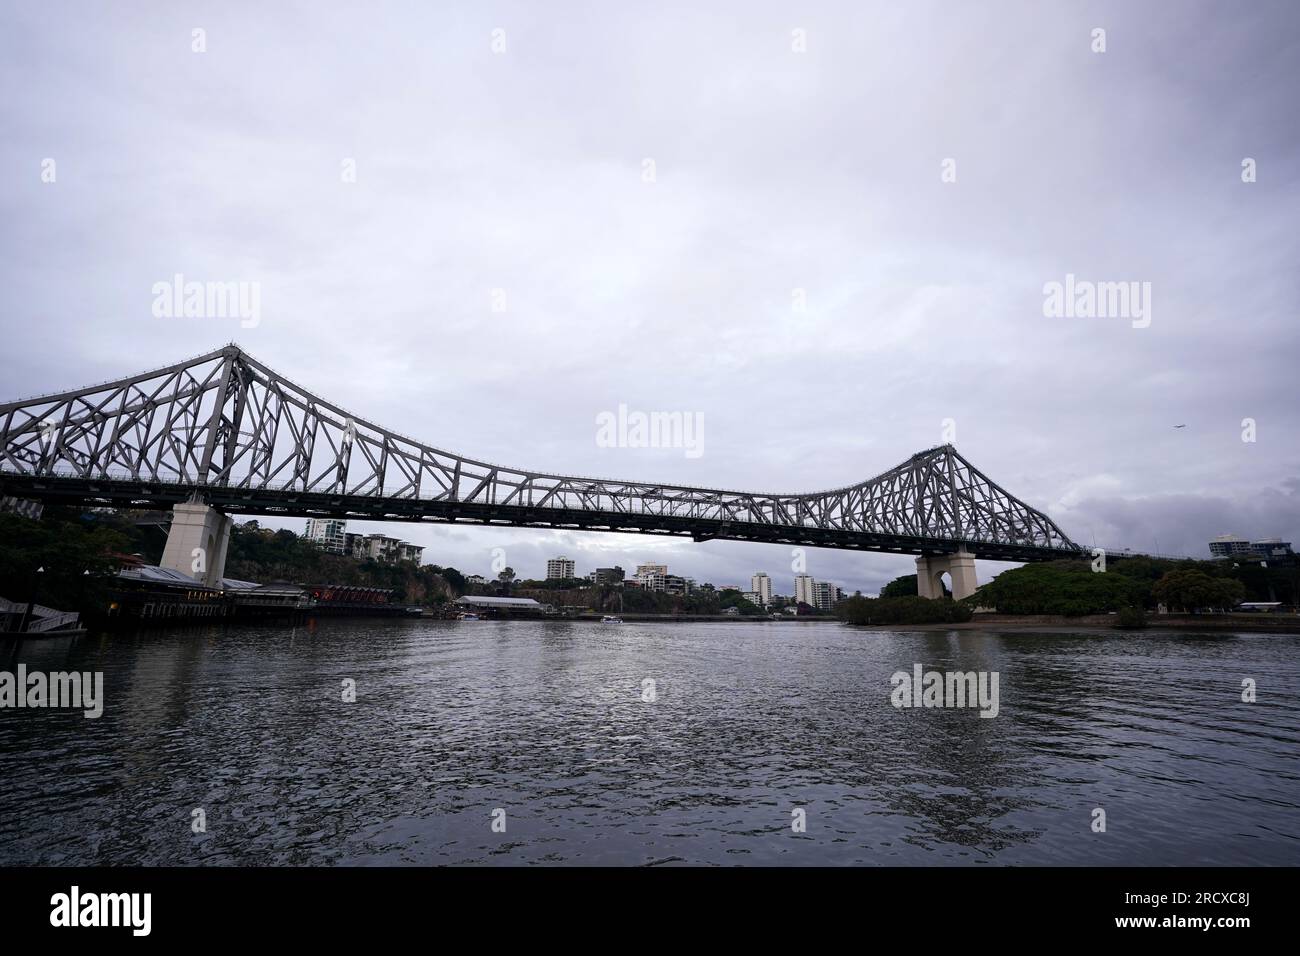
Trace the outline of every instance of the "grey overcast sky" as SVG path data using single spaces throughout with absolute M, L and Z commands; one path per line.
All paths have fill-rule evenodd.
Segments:
M 516 467 L 762 491 L 818 490 L 859 481 L 949 437 L 979 469 L 1052 517 L 1079 542 L 1206 556 L 1206 540 L 1223 532 L 1300 540 L 1297 91 L 1300 87 L 1300 7 L 1293 2 L 755 3 L 185 3 L 2 2 L 0 9 L 0 400 L 86 384 L 170 363 L 233 341 L 292 379 L 368 419 L 451 451 Z M 790 554 L 783 547 L 534 531 L 356 524 L 426 544 L 426 560 L 486 574 L 496 546 L 522 576 L 541 576 L 545 557 L 567 553 L 580 569 L 657 560 L 702 581 L 743 584 L 760 568 L 791 592 Z M 595 418 L 618 407 L 702 414 L 704 451 L 599 447 Z M 189 280 L 259 282 L 260 319 L 154 317 L 152 286 L 180 273 Z M 1149 326 L 1125 317 L 1046 317 L 1044 284 L 1078 280 L 1150 282 Z M 867 593 L 913 566 L 907 557 L 810 551 L 809 573 Z

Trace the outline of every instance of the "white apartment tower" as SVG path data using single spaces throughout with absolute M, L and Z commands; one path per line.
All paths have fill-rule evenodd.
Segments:
M 565 580 L 575 578 L 575 561 L 563 556 L 547 560 L 546 580 L 560 579 Z
M 814 584 L 814 580 L 811 575 L 803 574 L 795 575 L 795 602 L 802 603 L 815 607 Z
M 346 552 L 346 520 L 333 518 L 309 518 L 306 526 L 305 537 L 325 550 L 335 553 L 342 554 Z
M 813 599 L 812 606 L 820 610 L 832 610 L 837 603 L 843 598 L 843 591 L 836 585 L 829 582 L 813 582 L 812 591 Z
M 772 600 L 772 580 L 766 572 L 755 572 L 751 578 L 751 591 L 757 595 L 760 599 L 757 603 L 764 607 L 770 604 Z

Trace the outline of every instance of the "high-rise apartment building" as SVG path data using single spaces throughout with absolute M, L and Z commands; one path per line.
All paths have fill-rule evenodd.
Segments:
M 668 576 L 666 564 L 642 564 L 637 567 L 634 579 L 639 586 L 647 590 L 661 591 L 665 590 L 666 580 Z
M 567 580 L 575 577 L 575 561 L 563 556 L 547 560 L 546 580 L 560 579 Z
M 811 606 L 815 606 L 814 601 L 813 589 L 814 581 L 811 575 L 803 574 L 795 575 L 795 592 L 794 596 L 797 603 L 803 603 Z
M 764 572 L 755 572 L 751 578 L 751 591 L 759 596 L 758 604 L 765 607 L 771 603 L 773 591 L 771 578 Z
M 340 554 L 346 553 L 346 529 L 347 523 L 345 519 L 329 518 L 310 518 L 307 522 L 305 534 L 306 538 L 325 550 Z
M 843 591 L 836 585 L 829 582 L 813 582 L 812 589 L 813 600 L 810 602 L 814 608 L 830 611 L 843 597 Z

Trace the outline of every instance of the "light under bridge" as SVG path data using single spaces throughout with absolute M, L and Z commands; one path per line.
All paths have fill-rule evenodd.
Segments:
M 530 472 L 457 456 L 368 422 L 291 382 L 233 344 L 174 365 L 96 385 L 0 404 L 0 494 L 49 502 L 140 508 L 170 507 L 175 512 L 162 563 L 212 584 L 223 575 L 231 513 L 291 517 L 336 517 L 372 521 L 422 521 L 665 535 L 916 555 L 919 593 L 941 595 L 940 576 L 949 572 L 955 598 L 975 590 L 974 558 L 1026 563 L 1085 555 L 1050 518 L 993 482 L 949 445 L 934 446 L 863 482 L 823 492 L 774 494 Z M 192 573 L 194 548 L 205 548 L 205 572 Z

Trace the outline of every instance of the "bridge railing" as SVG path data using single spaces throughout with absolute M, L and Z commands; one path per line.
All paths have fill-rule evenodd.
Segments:
M 770 530 L 773 526 L 770 522 L 756 522 L 739 518 L 689 515 L 666 515 L 663 509 L 648 507 L 646 501 L 633 493 L 621 499 L 627 507 L 615 510 L 601 509 L 576 509 L 571 505 L 530 504 L 526 503 L 505 505 L 453 497 L 445 492 L 430 496 L 416 496 L 406 487 L 400 493 L 387 489 L 371 489 L 363 493 L 345 493 L 334 488 L 308 489 L 299 481 L 259 481 L 249 484 L 247 476 L 201 484 L 188 476 L 142 478 L 122 469 L 101 470 L 87 476 L 74 469 L 60 468 L 36 475 L 0 468 L 0 477 L 11 476 L 29 480 L 45 478 L 78 480 L 92 484 L 97 481 L 153 485 L 170 488 L 182 493 L 209 490 L 257 494 L 261 492 L 343 498 L 385 500 L 408 502 L 462 502 L 466 504 L 544 512 L 587 510 L 595 514 L 621 514 L 656 518 L 677 517 L 743 528 Z M 1075 553 L 1067 546 L 1048 546 L 1034 540 L 1005 538 L 975 538 L 951 535 L 936 530 L 908 536 L 945 551 L 992 545 L 1059 552 L 1063 554 Z M 887 535 L 896 533 L 885 529 L 873 531 L 818 523 L 811 516 L 796 523 L 783 523 L 779 526 L 808 530 Z M 610 497 L 610 492 L 601 492 L 598 497 Z

